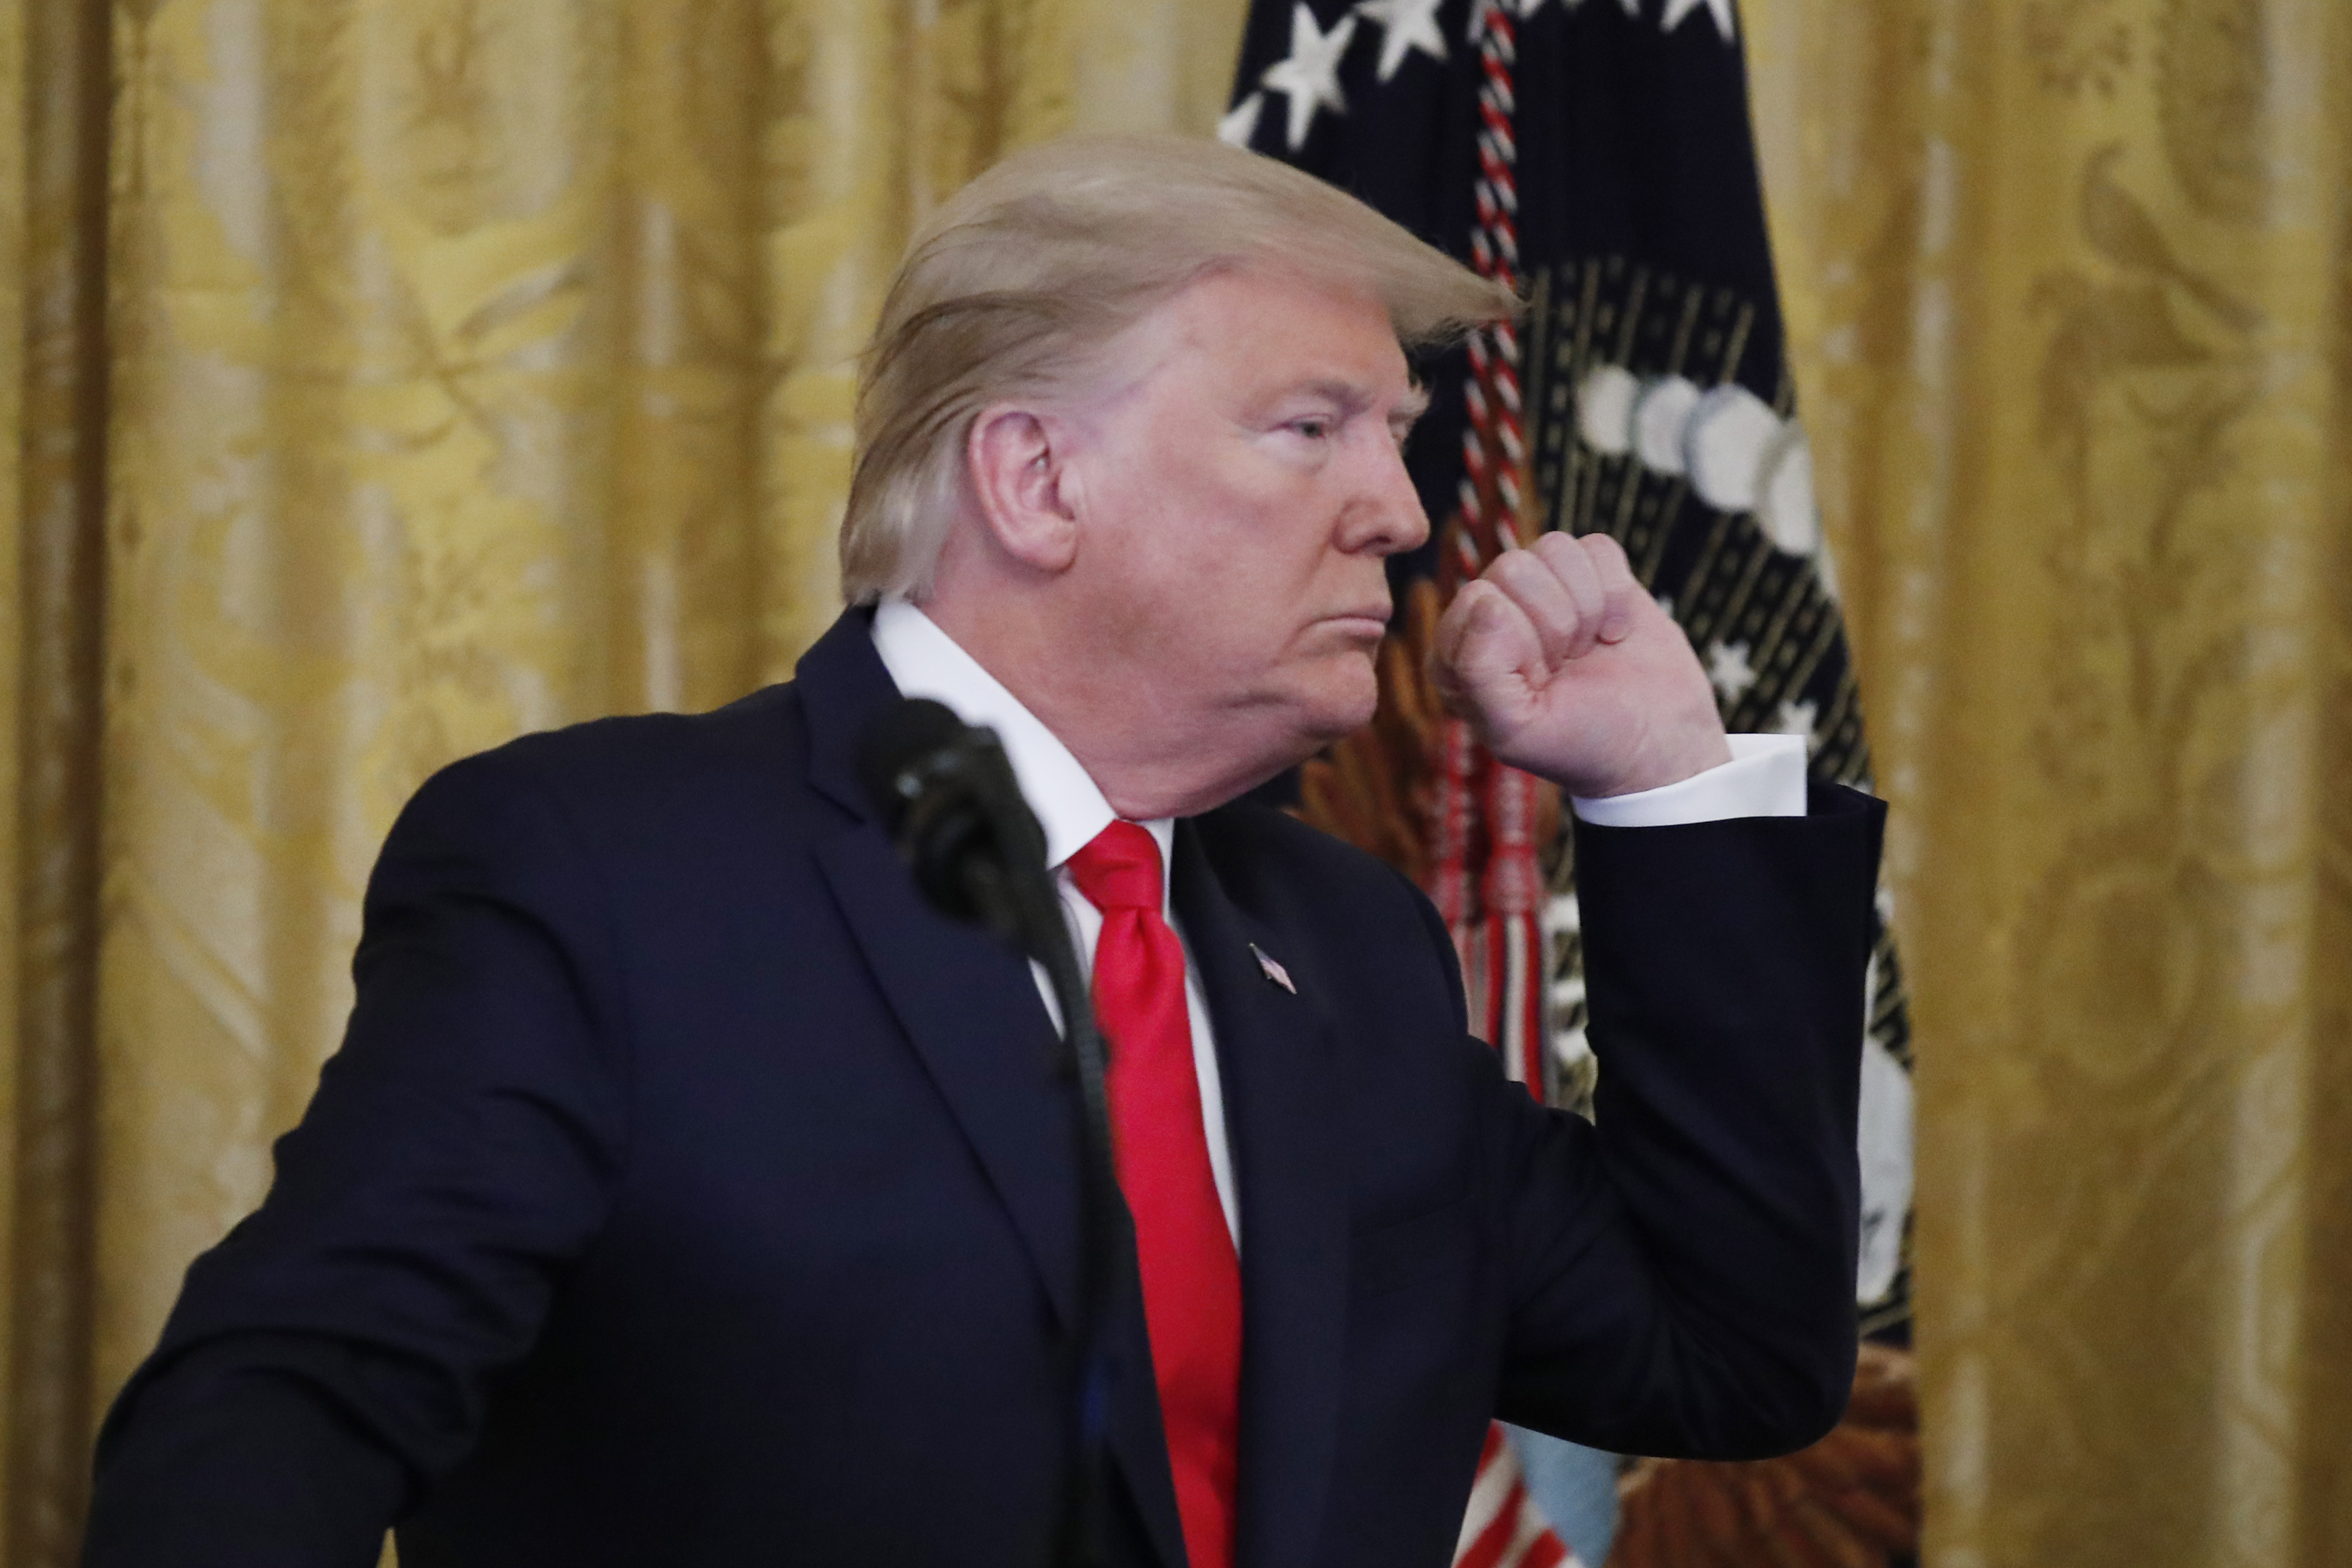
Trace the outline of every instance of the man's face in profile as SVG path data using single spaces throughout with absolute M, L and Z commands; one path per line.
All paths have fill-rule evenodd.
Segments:
M 1197 281 L 1126 333 L 1102 399 L 1076 415 L 1087 432 L 1080 471 L 1088 518 L 1079 555 L 1091 645 L 1118 649 L 1120 664 L 1154 672 L 1137 721 L 1195 727 L 1204 716 L 1242 725 L 1273 773 L 1369 721 L 1377 697 L 1373 658 L 1391 608 L 1382 560 L 1425 540 L 1429 525 L 1400 458 L 1402 437 L 1423 405 L 1380 300 L 1276 273 L 1234 268 Z

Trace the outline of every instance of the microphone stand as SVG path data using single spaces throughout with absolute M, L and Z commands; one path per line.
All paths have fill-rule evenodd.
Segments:
M 1074 1067 L 1079 1090 L 1081 1247 L 1076 1383 L 1077 1440 L 1054 1561 L 1068 1568 L 1100 1568 L 1104 1562 L 1111 1359 L 1108 1341 L 1129 1219 L 1116 1173 L 1108 1100 L 1106 1047 L 1092 1007 L 1090 982 L 1078 959 L 1058 895 L 1040 861 L 1037 875 L 1013 877 L 1024 948 L 1045 969 L 1063 1021 L 1066 1067 Z
M 1057 1568 L 1104 1568 L 1111 1354 L 1109 1331 L 1131 1249 L 1131 1221 L 1117 1177 L 1108 1111 L 1106 1048 L 1092 1006 L 1089 976 L 1079 960 L 1045 855 L 1044 838 L 992 730 L 967 726 L 941 704 L 904 700 L 868 732 L 861 763 L 867 786 L 927 900 L 952 918 L 982 925 L 1011 941 L 1043 967 L 1064 1024 L 1065 1070 L 1075 1069 L 1079 1093 L 1081 1247 L 1079 1291 L 1074 1329 L 1076 1437 L 1052 1558 Z

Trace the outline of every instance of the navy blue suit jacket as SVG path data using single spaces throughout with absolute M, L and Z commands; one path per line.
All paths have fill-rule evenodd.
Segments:
M 366 1567 L 396 1518 L 404 1568 L 777 1563 L 1027 1565 L 1044 1562 L 1067 1441 L 1066 1358 L 1078 1237 L 1075 1100 L 1027 966 L 1005 946 L 928 910 L 864 802 L 852 763 L 865 724 L 895 692 L 854 612 L 807 655 L 795 679 L 709 716 L 616 719 L 522 740 L 442 772 L 402 815 L 368 889 L 354 1016 L 259 1210 L 194 1265 L 158 1350 L 119 1400 L 102 1439 L 89 1563 Z M 1578 834 L 1594 1037 L 1604 1059 L 1598 1127 L 1535 1106 L 1469 1037 L 1452 950 L 1429 904 L 1393 870 L 1274 811 L 1237 804 L 1180 825 L 1172 892 L 1213 1016 L 1240 1203 L 1244 1314 L 1238 1561 L 1248 1568 L 1446 1563 L 1490 1415 L 1619 1450 L 1737 1457 L 1801 1446 L 1837 1418 L 1853 1367 L 1856 1064 L 1880 808 L 1850 792 L 1817 791 L 1808 817 Z M 1138 1313 L 1129 1305 L 1113 1415 L 1116 1560 L 1180 1568 L 1183 1552 Z M 1268 981 L 1250 945 L 1285 964 L 1297 994 Z

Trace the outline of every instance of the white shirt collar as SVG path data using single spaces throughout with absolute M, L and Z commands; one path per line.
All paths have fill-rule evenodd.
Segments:
M 1064 743 L 1004 686 L 914 605 L 893 597 L 878 605 L 872 629 L 873 646 L 902 695 L 937 700 L 955 711 L 966 723 L 989 727 L 997 733 L 1022 791 L 1044 829 L 1048 866 L 1057 868 L 1114 820 L 1116 816 L 1100 789 Z M 1142 823 L 1159 844 L 1163 868 L 1170 864 L 1173 819 L 1160 818 Z

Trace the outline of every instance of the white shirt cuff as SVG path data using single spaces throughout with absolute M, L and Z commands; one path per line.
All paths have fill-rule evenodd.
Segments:
M 1802 735 L 1729 735 L 1732 760 L 1676 783 L 1644 791 L 1595 799 L 1571 797 L 1577 817 L 1594 826 L 1619 827 L 1673 826 L 1754 816 L 1802 816 L 1807 810 L 1806 743 Z

